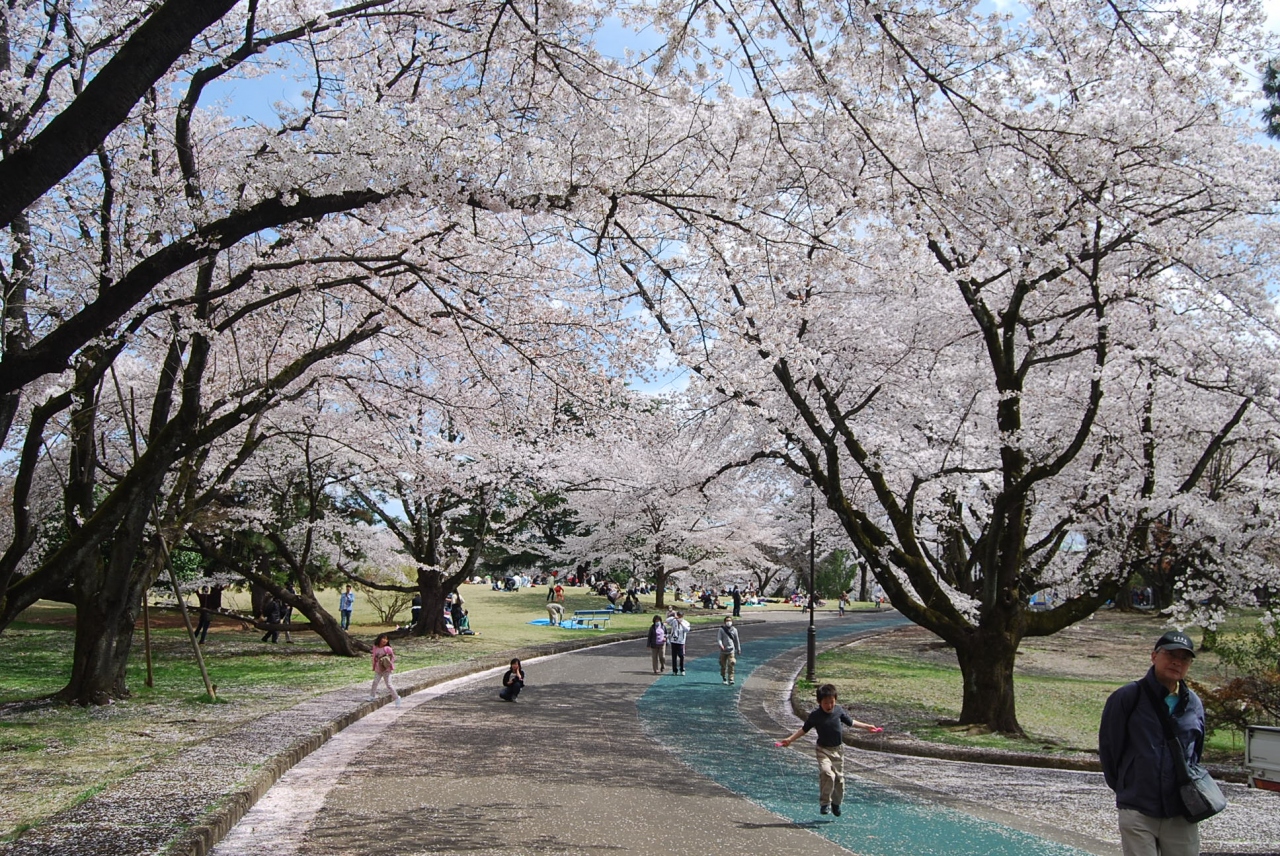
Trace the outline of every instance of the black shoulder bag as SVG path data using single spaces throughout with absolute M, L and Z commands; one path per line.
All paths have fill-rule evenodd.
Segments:
M 1185 749 L 1175 735 L 1173 718 L 1163 700 L 1159 699 L 1148 683 L 1144 679 L 1141 684 L 1156 711 L 1163 728 L 1168 749 L 1173 756 L 1175 773 L 1179 786 L 1179 797 L 1182 804 L 1184 818 L 1193 823 L 1198 823 L 1224 810 L 1227 802 L 1218 785 L 1203 766 L 1188 762 Z

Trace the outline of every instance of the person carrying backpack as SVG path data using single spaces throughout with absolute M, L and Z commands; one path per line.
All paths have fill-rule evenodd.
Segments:
M 396 707 L 400 706 L 401 700 L 397 691 L 390 681 L 390 677 L 395 668 L 395 654 L 390 644 L 388 634 L 381 634 L 376 639 L 371 652 L 374 677 L 369 693 L 368 700 L 376 700 L 379 682 L 384 682 L 394 700 Z

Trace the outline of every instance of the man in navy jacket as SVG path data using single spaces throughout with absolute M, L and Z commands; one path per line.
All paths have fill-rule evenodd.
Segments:
M 1163 704 L 1172 716 L 1175 734 L 1189 763 L 1198 763 L 1203 747 L 1205 722 L 1202 701 L 1187 686 L 1184 679 L 1195 656 L 1193 643 L 1186 634 L 1172 630 L 1159 638 L 1152 653 L 1152 667 L 1142 679 L 1117 689 L 1106 702 L 1099 731 L 1099 754 L 1106 782 L 1116 795 L 1122 849 L 1125 856 L 1196 856 L 1199 852 L 1199 827 L 1183 818 L 1174 761 L 1156 704 Z

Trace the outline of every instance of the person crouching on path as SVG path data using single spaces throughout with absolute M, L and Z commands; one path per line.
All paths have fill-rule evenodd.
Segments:
M 372 701 L 377 698 L 378 685 L 380 681 L 384 683 L 392 696 L 396 706 L 400 706 L 400 696 L 390 681 L 390 677 L 395 667 L 395 656 L 387 634 L 381 634 L 376 639 L 372 652 L 372 660 L 374 676 L 368 699 Z
M 837 688 L 829 683 L 818 686 L 817 693 L 818 708 L 813 710 L 800 728 L 779 743 L 783 746 L 788 746 L 802 735 L 812 729 L 817 731 L 816 755 L 819 768 L 820 813 L 825 815 L 829 812 L 840 817 L 844 791 L 843 758 L 842 754 L 843 740 L 842 725 L 861 728 L 872 733 L 883 730 L 876 726 L 853 719 L 843 707 L 837 704 Z
M 727 685 L 733 685 L 736 661 L 737 656 L 741 654 L 742 647 L 738 633 L 730 616 L 726 616 L 721 627 L 718 631 L 719 660 L 722 682 Z
M 659 615 L 654 615 L 648 633 L 646 643 L 651 652 L 652 666 L 655 675 L 665 672 L 665 658 L 666 630 Z
M 522 668 L 521 661 L 517 658 L 513 658 L 510 662 L 510 667 L 504 675 L 502 681 L 504 689 L 499 694 L 500 699 L 510 702 L 516 702 L 517 698 L 525 684 L 525 675 Z
M 685 646 L 690 628 L 689 622 L 684 619 L 682 612 L 676 611 L 669 619 L 667 623 L 667 633 L 671 648 L 671 659 L 673 675 L 685 675 Z

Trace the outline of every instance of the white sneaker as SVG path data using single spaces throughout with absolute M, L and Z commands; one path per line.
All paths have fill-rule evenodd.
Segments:
M 394 704 L 397 708 L 401 706 L 401 699 L 400 697 L 396 697 L 394 701 Z
M 373 695 L 370 695 L 366 697 L 367 702 L 368 701 L 376 701 L 377 697 Z

